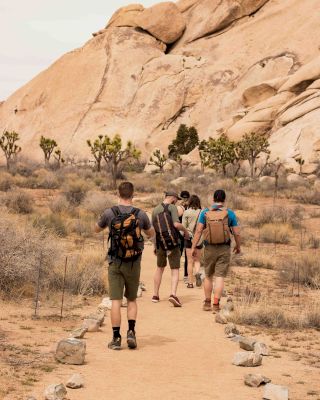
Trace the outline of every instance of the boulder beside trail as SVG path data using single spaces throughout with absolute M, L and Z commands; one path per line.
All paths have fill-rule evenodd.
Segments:
M 255 339 L 251 338 L 243 337 L 239 342 L 240 348 L 247 351 L 254 351 L 254 346 L 257 341 Z
M 229 313 L 233 311 L 234 311 L 234 306 L 233 301 L 231 297 L 230 296 L 227 300 L 226 304 L 222 307 L 222 310 L 225 312 Z
M 272 381 L 268 378 L 260 374 L 246 374 L 244 377 L 244 381 L 245 385 L 252 387 L 258 387 L 262 384 L 266 384 L 271 382 Z
M 100 326 L 102 326 L 105 318 L 105 314 L 102 310 L 95 313 L 91 314 L 88 316 L 86 317 L 89 319 L 94 319 L 98 321 Z
M 72 389 L 76 389 L 80 388 L 84 386 L 84 380 L 81 374 L 76 373 L 71 376 L 66 384 L 67 387 Z
M 218 323 L 223 324 L 227 324 L 228 322 L 227 318 L 223 312 L 220 312 L 216 314 L 215 318 L 215 322 Z
M 254 345 L 254 352 L 263 356 L 269 356 L 270 352 L 268 346 L 264 343 L 260 342 L 256 342 Z
M 287 175 L 287 181 L 288 183 L 297 184 L 302 184 L 302 185 L 306 183 L 305 179 L 301 176 L 297 174 L 292 174 L 294 173 Z
M 268 383 L 265 388 L 264 392 L 263 397 L 264 400 L 288 400 L 289 396 L 289 392 L 287 387 L 282 386 L 273 384 L 272 383 Z
M 225 328 L 225 333 L 228 338 L 232 338 L 237 335 L 239 335 L 239 331 L 235 324 L 233 323 L 228 323 L 226 327 Z
M 79 339 L 83 339 L 85 334 L 88 330 L 86 327 L 81 327 L 76 329 L 70 334 L 71 339 L 72 338 Z
M 44 392 L 44 396 L 45 400 L 64 400 L 66 399 L 67 391 L 64 385 L 62 384 L 51 384 L 46 388 Z
M 237 366 L 248 367 L 253 367 L 260 366 L 262 363 L 262 356 L 253 352 L 236 352 L 234 356 L 232 364 Z
M 55 358 L 58 362 L 66 364 L 75 365 L 80 365 L 84 364 L 85 359 L 86 345 L 85 341 L 73 338 L 71 338 L 62 340 L 58 343 L 57 348 L 55 354 Z
M 89 318 L 85 318 L 83 322 L 83 328 L 86 328 L 88 332 L 98 332 L 100 329 L 100 323 L 97 319 Z
M 111 310 L 112 304 L 112 300 L 108 297 L 104 297 L 106 298 L 103 298 L 101 303 L 99 304 L 98 309 L 103 310 Z

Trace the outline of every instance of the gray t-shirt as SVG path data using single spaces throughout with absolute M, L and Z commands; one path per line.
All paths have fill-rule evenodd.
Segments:
M 107 227 L 110 231 L 112 219 L 116 217 L 111 208 L 107 208 L 102 214 L 98 222 L 98 226 L 103 229 Z M 147 215 L 144 211 L 140 210 L 139 211 L 137 215 L 137 216 L 141 230 L 147 231 L 151 228 L 151 224 L 149 219 Z M 119 205 L 116 207 L 118 207 L 121 213 L 130 213 L 134 208 L 133 206 L 129 206 Z M 144 242 L 142 238 L 140 245 L 139 246 L 142 250 L 144 247 Z

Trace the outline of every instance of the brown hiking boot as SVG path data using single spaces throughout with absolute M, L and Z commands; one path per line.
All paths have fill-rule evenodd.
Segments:
M 221 308 L 220 309 L 220 304 L 212 304 L 213 313 L 217 313 L 219 312 Z
M 170 301 L 174 306 L 175 307 L 181 307 L 182 305 L 179 299 L 177 299 L 179 298 L 173 295 L 170 295 L 169 299 L 169 303 Z
M 212 311 L 211 303 L 211 299 L 205 299 L 203 303 L 203 311 Z

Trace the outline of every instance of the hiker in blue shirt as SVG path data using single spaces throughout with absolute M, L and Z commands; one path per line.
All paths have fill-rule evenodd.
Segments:
M 204 209 L 200 214 L 195 235 L 192 244 L 192 254 L 196 253 L 196 247 L 202 235 L 204 247 L 202 261 L 204 266 L 205 272 L 204 288 L 205 296 L 203 307 L 203 311 L 212 311 L 211 298 L 213 287 L 213 276 L 215 277 L 214 294 L 213 311 L 217 313 L 220 309 L 220 301 L 224 286 L 224 280 L 229 270 L 231 254 L 231 237 L 233 234 L 236 244 L 234 250 L 236 254 L 240 254 L 240 229 L 238 225 L 237 217 L 233 211 L 224 207 L 226 195 L 224 190 L 216 190 L 214 194 L 214 203 L 212 207 Z

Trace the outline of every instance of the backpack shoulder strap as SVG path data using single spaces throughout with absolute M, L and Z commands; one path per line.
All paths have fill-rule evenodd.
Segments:
M 163 206 L 164 210 L 164 211 L 168 211 L 169 209 L 170 204 L 161 203 L 163 204 L 160 204 Z
M 115 216 L 116 217 L 120 215 L 121 214 L 120 210 L 118 206 L 115 206 L 111 208 L 112 211 Z
M 131 214 L 132 214 L 136 217 L 137 217 L 140 211 L 140 209 L 138 208 L 133 208 L 131 212 Z

